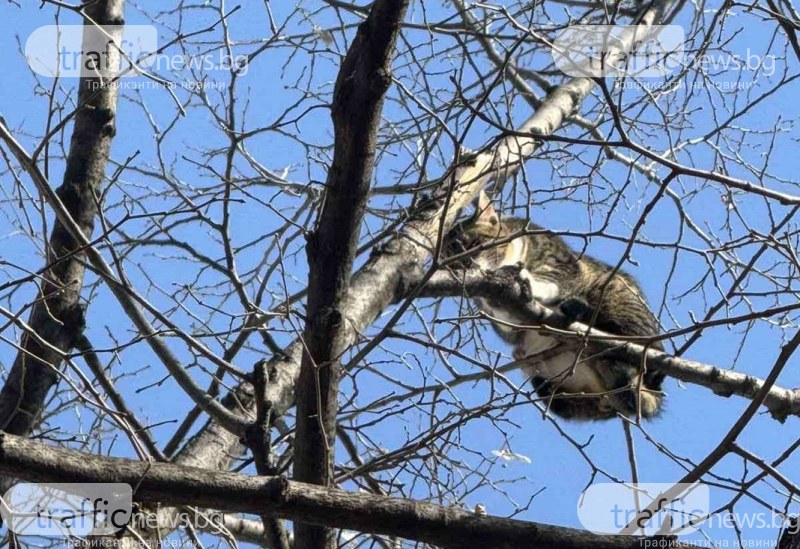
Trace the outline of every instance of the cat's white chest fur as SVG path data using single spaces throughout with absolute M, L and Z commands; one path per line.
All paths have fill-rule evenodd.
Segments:
M 532 298 L 543 304 L 551 303 L 560 297 L 560 289 L 556 283 L 535 278 L 526 268 L 520 270 L 520 276 L 528 283 Z M 479 257 L 476 261 L 479 267 L 486 270 L 521 264 L 526 254 L 527 243 L 524 237 L 514 239 L 508 243 L 503 257 L 499 265 L 491 265 L 487 259 Z M 520 358 L 543 352 L 553 347 L 559 343 L 555 338 L 542 335 L 535 331 L 531 330 L 526 332 L 524 338 L 521 342 L 525 349 L 515 349 L 515 358 Z M 480 309 L 493 318 L 499 321 L 495 323 L 498 328 L 505 333 L 511 333 L 515 328 L 504 325 L 504 323 L 517 326 L 522 325 L 523 321 L 501 308 L 491 306 L 488 300 L 477 298 L 476 302 Z
M 527 282 L 533 298 L 545 305 L 549 304 L 556 300 L 560 297 L 560 288 L 555 282 L 539 279 L 532 275 L 528 270 L 523 268 L 520 272 L 520 276 Z M 528 243 L 526 237 L 518 237 L 509 242 L 505 250 L 503 257 L 498 265 L 490 265 L 488 260 L 480 257 L 476 261 L 479 267 L 486 269 L 499 268 L 516 265 L 523 263 L 527 252 Z
M 577 356 L 576 351 L 567 349 L 562 353 L 552 356 L 548 356 L 546 360 L 536 360 L 536 355 L 557 347 L 560 343 L 557 339 L 541 334 L 534 330 L 526 330 L 515 346 L 513 354 L 516 360 L 527 359 L 523 368 L 530 377 L 538 376 L 558 383 L 563 391 L 578 393 L 594 393 L 603 391 L 603 384 L 594 369 L 576 362 Z M 532 298 L 545 305 L 550 305 L 560 298 L 560 289 L 557 283 L 535 278 L 528 270 L 523 268 L 519 274 L 529 285 Z M 527 241 L 523 236 L 510 241 L 499 265 L 490 265 L 488 261 L 478 257 L 477 263 L 483 270 L 520 264 L 526 255 Z M 514 328 L 505 324 L 520 326 L 525 324 L 520 319 L 501 308 L 491 306 L 487 300 L 478 298 L 476 302 L 480 309 L 499 322 L 494 322 L 498 329 L 505 333 L 513 332 Z

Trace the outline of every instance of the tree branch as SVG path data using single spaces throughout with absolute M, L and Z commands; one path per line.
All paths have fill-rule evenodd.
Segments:
M 391 63 L 399 30 L 408 5 L 408 0 L 378 0 L 372 6 L 366 20 L 359 25 L 358 31 L 341 65 L 335 86 L 331 110 L 335 135 L 333 160 L 327 177 L 325 199 L 316 228 L 308 235 L 307 250 L 309 278 L 305 331 L 303 336 L 307 350 L 303 355 L 298 383 L 297 420 L 294 453 L 294 479 L 327 487 L 334 483 L 334 449 L 341 363 L 339 357 L 349 343 L 345 326 L 345 298 L 348 291 L 363 218 L 369 195 L 375 157 L 376 139 L 385 95 L 391 83 Z M 334 548 L 335 542 L 331 530 L 299 523 L 295 525 L 295 546 L 300 549 Z
M 638 338 L 624 340 L 578 322 L 571 323 L 562 314 L 551 310 L 535 301 L 526 302 L 517 279 L 508 271 L 489 273 L 468 269 L 457 274 L 444 271 L 436 272 L 417 295 L 427 297 L 437 297 L 467 295 L 471 297 L 493 298 L 502 301 L 517 318 L 528 328 L 545 331 L 550 335 L 563 338 L 590 338 L 592 352 L 608 352 L 634 362 L 640 362 L 645 357 L 646 368 L 660 371 L 671 377 L 711 389 L 715 394 L 727 397 L 735 394 L 752 400 L 764 384 L 763 380 L 752 376 L 675 356 L 647 347 L 647 341 L 637 342 Z M 800 416 L 800 389 L 786 389 L 772 386 L 764 401 L 764 405 L 775 419 L 783 421 L 790 415 Z M 747 315 L 738 321 L 752 320 L 752 315 Z M 735 323 L 736 319 L 726 319 L 725 324 Z
M 345 314 L 340 337 L 345 348 L 352 345 L 360 333 L 375 321 L 384 309 L 406 293 L 408 286 L 404 281 L 419 279 L 426 263 L 430 259 L 442 230 L 447 230 L 453 223 L 457 215 L 490 180 L 501 180 L 511 176 L 536 149 L 539 142 L 530 135 L 546 135 L 556 130 L 569 115 L 577 110 L 594 85 L 592 80 L 585 78 L 573 78 L 553 90 L 543 101 L 539 109 L 519 127 L 521 132 L 527 132 L 527 136 L 507 136 L 496 149 L 478 155 L 467 165 L 459 166 L 445 177 L 451 184 L 439 189 L 438 199 L 420 205 L 396 237 L 374 252 L 369 260 L 354 274 L 341 307 Z M 212 417 L 177 455 L 177 463 L 212 468 L 225 468 L 240 450 L 239 437 L 226 429 Z M 267 397 L 272 406 L 273 418 L 282 415 L 293 405 L 304 343 L 298 338 L 285 349 L 285 354 L 277 356 L 269 361 L 270 382 Z M 221 403 L 227 406 L 243 406 L 251 415 L 255 414 L 251 384 L 242 382 Z M 652 25 L 660 19 L 670 0 L 663 0 L 647 10 L 642 19 L 644 25 Z
M 276 517 L 302 520 L 325 526 L 350 529 L 361 532 L 401 537 L 448 548 L 476 547 L 509 548 L 640 549 L 643 539 L 638 537 L 597 535 L 575 529 L 476 514 L 459 509 L 404 499 L 352 492 L 291 481 L 281 477 L 257 477 L 165 463 L 149 463 L 117 458 L 90 456 L 78 451 L 48 446 L 8 434 L 0 434 L 0 473 L 35 482 L 123 482 L 135 487 L 136 501 L 184 507 L 193 506 L 237 513 L 270 514 Z
M 21 347 L 0 394 L 0 430 L 20 435 L 30 434 L 39 422 L 47 394 L 59 378 L 57 370 L 63 362 L 63 355 L 54 351 L 69 352 L 83 329 L 83 309 L 79 302 L 85 273 L 84 258 L 80 245 L 67 226 L 57 219 L 53 227 L 48 246 L 47 269 L 28 323 L 31 327 L 50 347 L 44 346 L 28 335 L 22 335 Z M 88 238 L 92 236 L 97 208 L 97 194 L 105 178 L 111 142 L 115 134 L 117 89 L 113 86 L 97 89 L 101 79 L 93 77 L 82 77 L 79 83 L 78 99 L 79 109 L 74 118 L 74 128 L 62 184 L 56 191 L 80 232 Z M 86 15 L 101 25 L 122 25 L 124 0 L 103 0 L 86 6 Z M 114 32 L 114 40 L 118 42 L 122 34 L 121 30 Z M 84 21 L 84 27 L 94 25 L 88 19 Z

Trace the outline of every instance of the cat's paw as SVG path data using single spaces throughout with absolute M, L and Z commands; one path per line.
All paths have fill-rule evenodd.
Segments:
M 559 307 L 560 312 L 572 322 L 585 322 L 591 319 L 593 310 L 584 299 L 576 297 L 569 297 L 560 302 Z
M 552 383 L 545 377 L 538 375 L 533 375 L 530 379 L 531 385 L 540 397 L 546 397 L 551 396 L 553 388 Z
M 531 277 L 521 262 L 516 264 L 503 266 L 496 270 L 497 274 L 514 280 L 519 287 L 520 295 L 524 302 L 529 302 L 533 299 L 533 295 L 531 281 Z
M 513 279 L 517 279 L 521 276 L 521 272 L 523 268 L 521 264 L 512 264 L 510 265 L 504 265 L 495 269 L 494 273 L 504 278 Z

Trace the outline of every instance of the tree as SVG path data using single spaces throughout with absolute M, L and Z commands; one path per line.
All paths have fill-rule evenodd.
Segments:
M 169 535 L 199 543 L 251 543 L 267 547 L 399 546 L 486 547 L 641 547 L 642 538 L 588 532 L 575 511 L 582 489 L 600 482 L 707 483 L 714 497 L 697 539 L 777 541 L 799 490 L 789 474 L 800 442 L 789 440 L 800 408 L 799 376 L 790 368 L 800 335 L 795 327 L 799 195 L 791 168 L 799 20 L 790 3 L 578 2 L 468 4 L 459 0 L 435 5 L 394 0 L 229 6 L 224 1 L 173 7 L 108 0 L 75 4 L 45 0 L 40 10 L 10 2 L 1 9 L 22 22 L 6 63 L 17 78 L 13 95 L 0 94 L 3 164 L 1 317 L 0 470 L 6 481 L 128 482 L 156 525 L 131 527 L 121 538 L 124 543 L 156 542 Z M 621 338 L 569 320 L 525 296 L 514 273 L 458 269 L 442 251 L 442 239 L 482 189 L 489 190 L 498 209 L 561 233 L 572 245 L 638 277 L 664 331 L 656 338 Z M 531 328 L 583 342 L 586 353 L 620 353 L 670 376 L 666 411 L 652 423 L 631 419 L 579 425 L 556 419 L 522 376 L 471 300 L 489 296 L 505 301 Z M 110 74 L 42 74 L 48 57 L 70 49 L 80 35 L 109 42 Z M 588 25 L 619 25 L 598 56 L 602 66 L 569 65 L 587 50 Z M 225 519 L 202 532 L 182 518 L 224 510 Z M 55 22 L 66 26 L 56 48 L 33 30 Z M 157 47 L 142 47 L 157 29 Z M 658 338 L 667 352 L 649 348 Z

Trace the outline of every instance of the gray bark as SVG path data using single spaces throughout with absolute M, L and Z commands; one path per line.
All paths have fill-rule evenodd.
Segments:
M 177 506 L 194 506 L 235 513 L 270 514 L 279 518 L 298 519 L 315 524 L 382 535 L 396 536 L 449 548 L 479 547 L 506 548 L 637 549 L 643 546 L 639 537 L 597 535 L 574 529 L 477 514 L 458 509 L 404 499 L 350 492 L 291 481 L 281 477 L 254 477 L 241 474 L 161 463 L 147 463 L 125 459 L 90 456 L 81 452 L 49 446 L 11 435 L 0 434 L 0 473 L 28 481 L 51 482 L 124 482 L 136 487 L 135 496 L 138 501 Z
M 369 195 L 375 158 L 376 140 L 385 94 L 391 83 L 391 63 L 400 26 L 408 4 L 407 0 L 378 0 L 372 6 L 368 17 L 361 25 L 341 65 L 333 94 L 332 113 L 335 141 L 333 160 L 327 177 L 325 200 L 316 227 L 308 236 L 307 249 L 309 278 L 304 337 L 307 351 L 303 354 L 298 383 L 297 417 L 294 453 L 294 479 L 327 487 L 334 483 L 334 456 L 336 421 L 341 367 L 340 356 L 347 346 L 344 302 L 348 291 L 363 218 Z M 332 530 L 302 523 L 295 523 L 295 546 L 299 549 L 334 548 L 335 542 Z
M 85 273 L 84 258 L 80 244 L 60 221 L 56 219 L 48 245 L 47 267 L 43 274 L 41 286 L 28 323 L 36 335 L 50 345 L 42 345 L 39 339 L 24 333 L 20 343 L 21 348 L 0 394 L 0 429 L 10 433 L 22 435 L 30 434 L 37 426 L 48 393 L 58 379 L 57 369 L 63 364 L 63 354 L 72 349 L 83 328 L 83 309 L 79 302 Z M 97 196 L 104 179 L 111 144 L 115 131 L 117 92 L 114 86 L 98 90 L 99 78 L 80 78 L 78 99 L 79 109 L 74 118 L 74 126 L 62 184 L 56 191 L 82 233 L 89 239 L 92 235 L 97 208 Z M 99 25 L 122 25 L 124 0 L 103 0 L 85 7 L 86 14 Z M 86 19 L 83 25 L 93 25 Z

